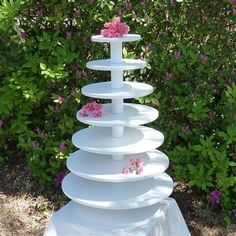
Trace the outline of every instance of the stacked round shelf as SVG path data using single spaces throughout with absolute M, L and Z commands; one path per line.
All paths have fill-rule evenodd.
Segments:
M 124 103 L 124 99 L 145 96 L 153 92 L 153 88 L 149 85 L 141 83 L 123 81 L 123 70 L 130 70 L 139 69 L 146 66 L 146 62 L 141 60 L 127 59 L 122 59 L 122 42 L 128 42 L 139 40 L 141 36 L 134 34 L 129 34 L 119 38 L 105 38 L 99 35 L 91 37 L 93 42 L 110 42 L 111 54 L 111 59 L 90 61 L 86 66 L 91 69 L 106 71 L 111 71 L 111 81 L 92 84 L 82 87 L 82 94 L 90 97 L 102 99 L 111 99 L 111 103 L 102 105 L 102 117 L 81 116 L 81 111 L 77 111 L 77 119 L 81 122 L 93 126 L 74 133 L 72 140 L 73 144 L 80 149 L 70 155 L 67 161 L 68 168 L 71 172 L 63 179 L 62 186 L 63 191 L 72 201 L 56 213 L 54 214 L 44 236 L 55 235 L 72 236 L 77 235 L 90 236 L 117 235 L 154 236 L 158 235 L 179 236 L 190 235 L 176 202 L 168 197 L 173 191 L 173 180 L 164 172 L 169 164 L 168 157 L 160 151 L 156 150 L 164 142 L 164 137 L 161 132 L 143 125 L 153 121 L 158 118 L 159 113 L 156 109 L 144 105 L 129 103 Z M 122 168 L 129 166 L 130 159 L 141 159 L 144 163 L 142 174 L 122 174 Z

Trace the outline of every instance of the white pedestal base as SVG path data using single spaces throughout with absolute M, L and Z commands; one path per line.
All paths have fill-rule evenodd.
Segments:
M 120 211 L 121 210 L 104 210 L 87 207 L 71 201 L 61 209 L 54 214 L 43 236 L 190 236 L 190 233 L 183 218 L 183 217 L 175 200 L 171 198 L 168 198 L 155 205 L 146 208 Z

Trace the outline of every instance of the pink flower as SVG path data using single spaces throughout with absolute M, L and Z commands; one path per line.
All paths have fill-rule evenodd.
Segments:
M 173 77 L 173 73 L 171 71 L 167 71 L 166 74 L 167 79 L 168 78 L 172 78 Z
M 29 36 L 27 32 L 21 32 L 20 34 L 20 38 L 25 40 L 28 39 Z
M 149 44 L 145 47 L 144 52 L 146 53 L 150 51 L 152 47 L 152 44 L 151 43 L 147 43 Z
M 136 14 L 134 10 L 132 10 L 132 17 L 135 18 L 136 16 Z
M 136 171 L 136 174 L 140 175 L 143 171 L 143 166 L 139 166 Z
M 1 118 L 0 120 L 0 127 L 2 127 L 4 123 L 4 122 Z
M 177 58 L 177 59 L 181 56 L 181 52 L 178 50 L 177 49 L 174 53 L 175 58 Z
M 118 14 L 119 17 L 121 17 L 125 15 L 126 13 L 126 11 L 119 11 Z
M 81 72 L 82 77 L 87 77 L 87 73 L 84 71 Z
M 131 167 L 135 167 L 136 165 L 136 159 L 130 159 L 130 165 Z
M 67 39 L 71 39 L 72 37 L 72 32 L 71 31 L 67 31 L 66 33 L 66 37 Z
M 94 3 L 94 0 L 88 0 L 88 2 L 90 5 Z
M 219 190 L 216 189 L 210 193 L 210 199 L 208 199 L 212 202 L 211 203 L 215 204 L 219 204 L 220 202 L 220 198 L 221 194 Z
M 78 68 L 76 71 L 76 76 L 80 78 L 81 76 L 82 78 L 82 73 Z
M 38 10 L 37 8 L 35 12 L 37 16 L 43 16 L 44 10 L 43 8 L 38 8 Z
M 127 10 L 131 10 L 132 8 L 132 3 L 130 2 L 125 2 L 125 6 Z
M 65 98 L 61 97 L 63 96 L 57 95 L 56 98 L 58 100 L 62 103 L 65 102 Z
M 105 23 L 104 26 L 107 29 L 103 29 L 102 28 L 101 33 L 103 37 L 114 38 L 122 37 L 123 35 L 128 34 L 129 30 L 129 26 L 127 24 L 123 23 L 120 22 L 120 17 L 115 17 L 113 21 L 111 22 Z
M 65 143 L 62 143 L 59 145 L 60 151 L 65 152 L 67 149 L 67 147 Z
M 70 92 L 71 95 L 75 96 L 77 93 L 76 89 L 72 89 Z
M 170 4 L 171 6 L 175 6 L 176 2 L 175 0 L 170 0 Z
M 102 112 L 100 111 L 93 111 L 92 115 L 93 115 L 94 118 L 97 118 L 102 116 Z
M 60 110 L 60 105 L 58 104 L 56 104 L 54 108 L 55 112 L 56 111 Z
M 236 13 L 236 8 L 232 8 L 232 11 L 235 16 Z
M 79 112 L 79 115 L 83 117 L 88 117 L 90 112 L 89 109 L 83 109 L 83 110 Z
M 138 166 L 143 166 L 144 163 L 142 159 L 137 159 L 136 161 Z
M 232 211 L 234 219 L 236 220 L 236 209 L 235 207 Z
M 209 117 L 214 118 L 217 116 L 217 112 L 213 111 L 211 111 L 208 113 Z
M 78 10 L 75 12 L 75 16 L 78 17 L 80 16 L 80 10 Z
M 236 5 L 236 0 L 230 0 L 230 2 L 232 5 Z
M 66 174 L 67 173 L 61 172 L 59 172 L 54 179 L 54 183 L 56 187 L 59 187 L 61 185 L 62 181 Z
M 208 58 L 206 55 L 201 54 L 200 57 L 200 61 L 205 62 L 209 59 Z
M 77 37 L 79 40 L 81 36 L 81 32 L 77 32 Z
M 125 174 L 129 174 L 130 172 L 129 168 L 126 167 L 122 169 L 122 173 Z

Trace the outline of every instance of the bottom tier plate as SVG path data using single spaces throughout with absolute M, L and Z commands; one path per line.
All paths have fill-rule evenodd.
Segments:
M 106 210 L 87 207 L 71 201 L 64 207 L 54 214 L 43 236 L 123 236 L 155 236 L 159 235 L 164 236 L 191 236 L 177 204 L 174 199 L 168 198 L 159 203 L 148 207 L 129 210 Z
M 165 173 L 160 174 L 154 177 L 145 180 L 130 182 L 119 183 L 105 182 L 100 182 L 82 178 L 71 173 L 70 173 L 63 179 L 62 186 L 63 192 L 71 199 L 81 204 L 97 208 L 110 209 L 126 209 L 139 208 L 155 204 L 160 201 L 168 197 L 172 193 L 173 189 L 173 182 L 170 176 Z

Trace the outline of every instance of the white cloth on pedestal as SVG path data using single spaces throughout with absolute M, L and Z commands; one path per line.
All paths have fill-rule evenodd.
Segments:
M 152 216 L 150 216 L 146 219 L 126 224 L 123 222 L 121 224 L 114 222 L 111 225 L 112 219 L 112 213 L 109 213 L 109 223 L 103 222 L 102 215 L 99 215 L 97 211 L 93 214 L 95 218 L 91 219 L 93 208 L 90 208 L 90 218 L 84 216 L 84 212 L 80 213 L 80 209 L 78 203 L 71 201 L 65 206 L 54 214 L 43 236 L 191 236 L 176 201 L 172 198 L 168 198 L 155 205 L 156 210 Z M 116 211 L 113 220 L 118 220 Z M 142 214 L 142 211 L 139 207 L 139 214 Z M 135 220 L 138 217 L 134 215 Z M 100 211 L 106 211 L 105 209 Z M 121 213 L 121 219 L 123 216 Z M 104 219 L 106 222 L 108 219 Z

